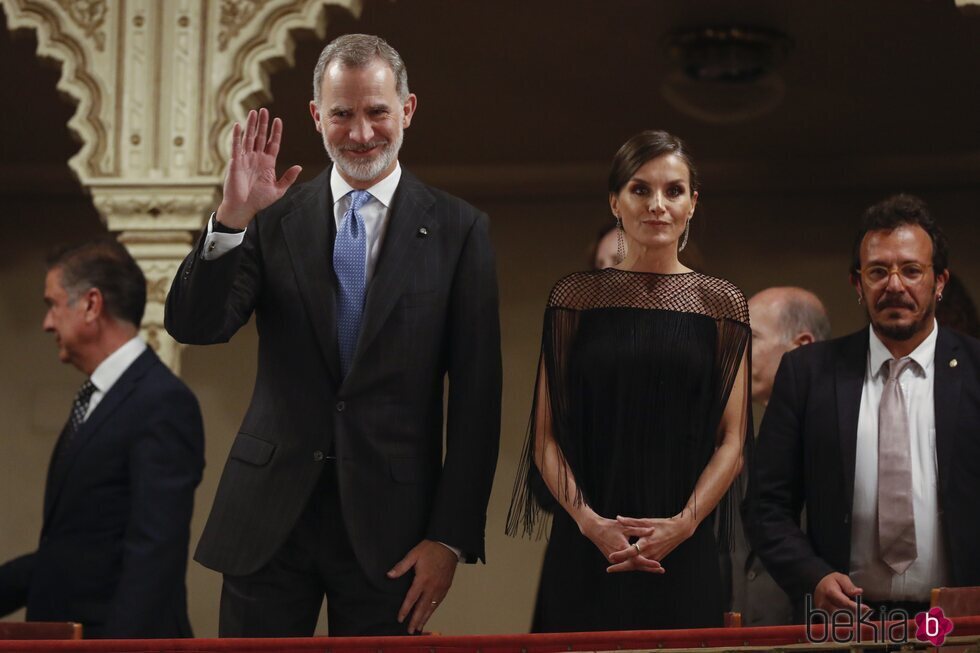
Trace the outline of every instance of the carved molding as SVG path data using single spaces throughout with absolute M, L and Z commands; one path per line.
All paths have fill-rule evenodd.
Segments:
M 241 29 L 245 26 L 259 13 L 269 0 L 222 0 L 219 22 L 221 29 L 218 36 L 218 51 L 225 51 L 228 47 L 229 41 L 237 35 Z
M 79 107 L 68 122 L 69 128 L 84 145 L 68 162 L 73 171 L 83 180 L 108 172 L 103 161 L 108 145 L 108 128 L 102 115 L 104 90 L 92 71 L 92 56 L 97 54 L 96 45 L 85 38 L 85 28 L 71 19 L 58 2 L 51 0 L 0 0 L 6 14 L 9 30 L 30 29 L 36 32 L 38 57 L 51 59 L 61 64 L 61 75 L 56 88 L 77 101 Z
M 84 32 L 85 36 L 93 39 L 96 49 L 100 51 L 104 51 L 106 38 L 105 33 L 102 29 L 108 9 L 106 0 L 58 0 L 60 6 L 66 11 L 73 22 Z
M 339 5 L 359 16 L 361 0 L 159 0 L 0 0 L 11 29 L 33 29 L 37 35 L 37 55 L 59 61 L 62 73 L 56 87 L 78 102 L 68 126 L 84 145 L 69 162 L 111 232 L 116 232 L 147 274 L 148 298 L 142 333 L 173 369 L 178 369 L 180 347 L 163 331 L 163 308 L 169 284 L 209 213 L 218 205 L 222 173 L 229 154 L 228 134 L 233 120 L 241 120 L 257 99 L 269 97 L 269 72 L 278 66 L 294 65 L 294 33 L 300 30 L 326 36 L 326 6 Z
M 197 186 L 192 185 L 138 186 L 92 186 L 93 202 L 110 231 L 132 231 L 183 230 L 196 231 L 202 227 L 206 219 L 217 206 L 220 193 L 214 184 L 208 183 Z
M 958 9 L 965 15 L 975 18 L 980 16 L 980 0 L 955 0 L 955 3 Z
M 343 7 L 358 17 L 361 12 L 361 0 L 272 0 L 263 4 L 262 12 L 256 12 L 231 40 L 232 46 L 224 54 L 229 55 L 227 68 L 232 74 L 213 80 L 217 89 L 208 139 L 210 150 L 208 156 L 202 156 L 202 168 L 198 174 L 218 174 L 230 155 L 228 135 L 233 121 L 243 121 L 248 109 L 270 99 L 268 73 L 282 66 L 294 66 L 294 31 L 313 31 L 322 40 L 326 32 L 326 5 L 334 5 Z

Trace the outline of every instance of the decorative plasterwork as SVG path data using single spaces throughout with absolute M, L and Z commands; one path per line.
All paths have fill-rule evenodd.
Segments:
M 33 29 L 37 35 L 39 57 L 53 60 L 61 64 L 61 74 L 56 88 L 77 102 L 77 108 L 67 125 L 82 143 L 80 151 L 68 161 L 69 165 L 80 179 L 111 171 L 112 160 L 106 156 L 109 143 L 106 108 L 103 104 L 105 88 L 97 71 L 109 63 L 105 48 L 99 50 L 94 42 L 87 37 L 85 27 L 71 19 L 59 3 L 49 0 L 0 0 L 6 15 L 9 29 Z
M 128 185 L 101 185 L 91 186 L 94 203 L 110 231 L 132 231 L 181 230 L 195 231 L 201 228 L 204 219 L 219 203 L 219 190 L 214 184 L 189 184 L 145 185 L 138 188 Z
M 211 70 L 227 70 L 233 73 L 211 77 L 211 87 L 217 91 L 213 96 L 214 104 L 208 106 L 210 131 L 207 139 L 211 147 L 210 151 L 201 155 L 202 167 L 198 174 L 213 174 L 221 169 L 230 154 L 230 147 L 227 135 L 233 122 L 243 120 L 248 110 L 270 99 L 268 74 L 277 68 L 294 65 L 294 40 L 292 34 L 297 31 L 311 31 L 322 40 L 326 32 L 326 5 L 342 6 L 356 16 L 361 12 L 361 0 L 308 0 L 301 2 L 282 0 L 268 0 L 249 16 L 247 24 L 229 36 L 227 49 L 216 52 L 216 61 L 223 62 Z M 228 4 L 243 4 L 229 0 L 222 3 L 222 13 Z
M 150 343 L 175 370 L 180 349 L 163 331 L 163 306 L 169 284 L 209 213 L 216 208 L 228 150 L 228 136 L 233 120 L 241 120 L 256 101 L 269 97 L 269 70 L 293 64 L 293 32 L 310 30 L 322 38 L 326 32 L 326 5 L 335 3 L 359 15 L 361 0 L 61 0 L 0 0 L 10 29 L 32 28 L 37 33 L 38 55 L 60 62 L 62 71 L 57 87 L 77 102 L 77 110 L 67 125 L 84 145 L 68 164 L 91 195 L 109 231 L 117 233 L 143 268 L 149 284 L 144 333 Z
M 218 51 L 227 51 L 229 41 L 236 36 L 243 27 L 248 24 L 269 0 L 221 0 L 221 11 L 219 21 L 221 28 L 218 37 Z
M 84 31 L 86 36 L 93 39 L 97 50 L 101 51 L 105 49 L 106 34 L 100 30 L 104 23 L 108 7 L 107 0 L 58 0 L 61 7 L 66 11 L 73 22 Z
M 977 17 L 980 16 L 980 0 L 955 0 L 955 4 L 963 14 L 973 17 Z

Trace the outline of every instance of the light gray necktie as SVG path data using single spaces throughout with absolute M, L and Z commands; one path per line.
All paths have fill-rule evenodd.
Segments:
M 898 381 L 901 374 L 913 361 L 909 358 L 887 360 L 884 365 L 887 375 L 879 407 L 878 427 L 879 431 L 878 450 L 878 529 L 880 558 L 897 574 L 903 574 L 917 557 L 912 491 L 912 482 L 909 421 L 905 398 Z

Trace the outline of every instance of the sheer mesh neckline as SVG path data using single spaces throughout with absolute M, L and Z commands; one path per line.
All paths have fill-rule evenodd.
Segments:
M 694 271 L 681 273 L 664 273 L 638 272 L 608 268 L 603 270 L 574 273 L 563 278 L 553 287 L 548 304 L 549 309 L 567 309 L 577 311 L 616 308 L 629 308 L 670 311 L 703 315 L 717 320 L 726 319 L 748 326 L 749 318 L 747 303 L 741 291 L 729 281 Z
M 648 275 L 652 275 L 665 277 L 690 275 L 699 273 L 693 270 L 689 270 L 685 272 L 681 272 L 667 273 L 650 271 L 628 270 L 612 267 L 608 267 L 599 272 L 617 272 L 629 274 Z

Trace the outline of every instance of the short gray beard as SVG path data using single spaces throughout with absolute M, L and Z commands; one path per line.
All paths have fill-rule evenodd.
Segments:
M 396 159 L 402 145 L 404 131 L 400 129 L 394 141 L 390 141 L 382 148 L 380 153 L 372 161 L 351 161 L 345 158 L 346 151 L 333 146 L 328 141 L 325 133 L 323 139 L 326 152 L 341 173 L 352 179 L 363 182 L 373 181 L 385 171 Z

